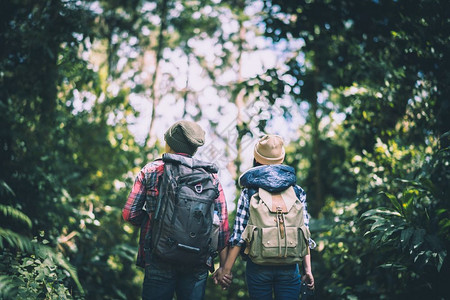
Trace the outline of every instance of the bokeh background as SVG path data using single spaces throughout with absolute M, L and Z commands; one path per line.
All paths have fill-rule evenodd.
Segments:
M 230 0 L 119 0 L 97 1 L 69 0 L 2 0 L 0 16 L 0 299 L 139 299 L 144 272 L 135 266 L 138 231 L 122 221 L 121 211 L 139 169 L 163 153 L 163 133 L 174 122 L 181 119 L 198 121 L 207 133 L 207 142 L 195 156 L 219 164 L 232 225 L 235 205 L 240 190 L 236 183 L 238 176 L 250 167 L 254 142 L 265 132 L 284 136 L 287 152 L 286 163 L 296 168 L 298 183 L 306 190 L 312 233 L 318 247 L 311 252 L 318 299 L 449 299 L 450 193 L 449 148 L 450 140 L 450 2 L 445 0 Z M 232 287 L 225 292 L 208 282 L 206 299 L 248 299 L 242 261 L 237 259 Z

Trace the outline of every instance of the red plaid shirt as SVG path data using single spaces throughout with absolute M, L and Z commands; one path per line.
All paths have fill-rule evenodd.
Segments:
M 138 255 L 136 264 L 141 267 L 145 267 L 144 243 L 146 234 L 148 233 L 151 227 L 150 222 L 153 213 L 156 208 L 157 201 L 159 193 L 159 183 L 162 178 L 164 170 L 164 163 L 160 158 L 144 166 L 139 173 L 136 178 L 132 189 L 122 212 L 123 219 L 135 226 L 140 227 L 140 233 Z M 218 212 L 218 215 L 220 220 L 218 250 L 219 252 L 227 246 L 229 237 L 229 228 L 227 207 L 222 186 L 219 184 L 219 196 L 215 201 L 215 208 Z M 147 200 L 148 207 L 143 208 Z M 214 178 L 218 181 L 217 174 Z

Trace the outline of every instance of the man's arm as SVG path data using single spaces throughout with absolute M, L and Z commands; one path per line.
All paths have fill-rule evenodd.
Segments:
M 221 260 L 223 254 L 226 258 L 226 250 L 228 243 L 230 233 L 229 230 L 229 226 L 227 206 L 224 192 L 222 187 L 220 183 L 218 185 L 219 192 L 219 196 L 215 200 L 215 207 L 218 213 L 219 221 L 219 230 L 218 245 L 217 247 L 220 254 Z M 225 250 L 224 254 L 221 253 Z M 216 180 L 218 180 L 216 176 Z
M 131 191 L 122 211 L 122 215 L 124 220 L 136 226 L 140 226 L 145 218 L 145 214 L 151 212 L 154 207 L 147 207 L 147 212 L 143 209 L 147 198 L 152 199 L 156 199 L 159 193 L 158 186 L 159 179 L 162 174 L 164 169 L 164 165 L 161 160 L 158 160 L 148 164 L 143 168 L 141 170 L 137 176 Z M 153 206 L 157 206 L 154 203 Z
M 223 269 L 228 253 L 228 242 L 230 233 L 229 228 L 228 214 L 225 196 L 223 189 L 219 181 L 218 183 L 219 195 L 217 199 L 215 199 L 215 206 L 218 213 L 220 223 L 219 224 L 219 230 L 218 245 L 220 265 L 218 269 L 213 273 L 212 278 L 217 285 L 219 282 L 217 278 L 222 274 Z M 222 286 L 225 290 L 229 285 L 225 285 L 221 283 Z M 214 179 L 218 181 L 217 174 Z M 230 281 L 231 284 L 231 278 Z
M 146 195 L 145 194 L 145 186 L 143 181 L 145 177 L 142 169 L 136 178 L 131 191 L 125 204 L 122 210 L 122 215 L 124 220 L 130 223 L 135 226 L 140 226 L 144 218 L 146 212 L 143 209 L 145 202 Z

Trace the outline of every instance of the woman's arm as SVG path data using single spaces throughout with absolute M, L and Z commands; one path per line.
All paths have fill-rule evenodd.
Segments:
M 307 283 L 307 287 L 310 289 L 314 289 L 314 278 L 312 273 L 311 264 L 311 260 L 310 249 L 309 247 L 307 248 L 308 254 L 304 257 L 303 264 L 304 270 L 304 274 L 302 277 L 302 281 L 304 281 Z

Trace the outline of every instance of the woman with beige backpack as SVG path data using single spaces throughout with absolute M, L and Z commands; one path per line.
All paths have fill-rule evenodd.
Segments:
M 246 262 L 246 280 L 250 298 L 259 300 L 272 299 L 272 294 L 277 299 L 299 299 L 302 279 L 309 290 L 314 290 L 314 279 L 311 269 L 310 249 L 316 244 L 311 240 L 308 224 L 308 216 L 306 204 L 306 194 L 302 188 L 296 184 L 295 170 L 291 167 L 282 164 L 285 154 L 282 137 L 274 135 L 265 135 L 256 144 L 254 150 L 254 166 L 239 177 L 239 183 L 243 188 L 238 203 L 233 231 L 229 241 L 228 255 L 220 274 L 214 278 L 224 286 L 229 286 L 232 267 L 237 257 L 241 253 Z M 304 273 L 301 278 L 299 271 L 299 266 L 303 261 Z

